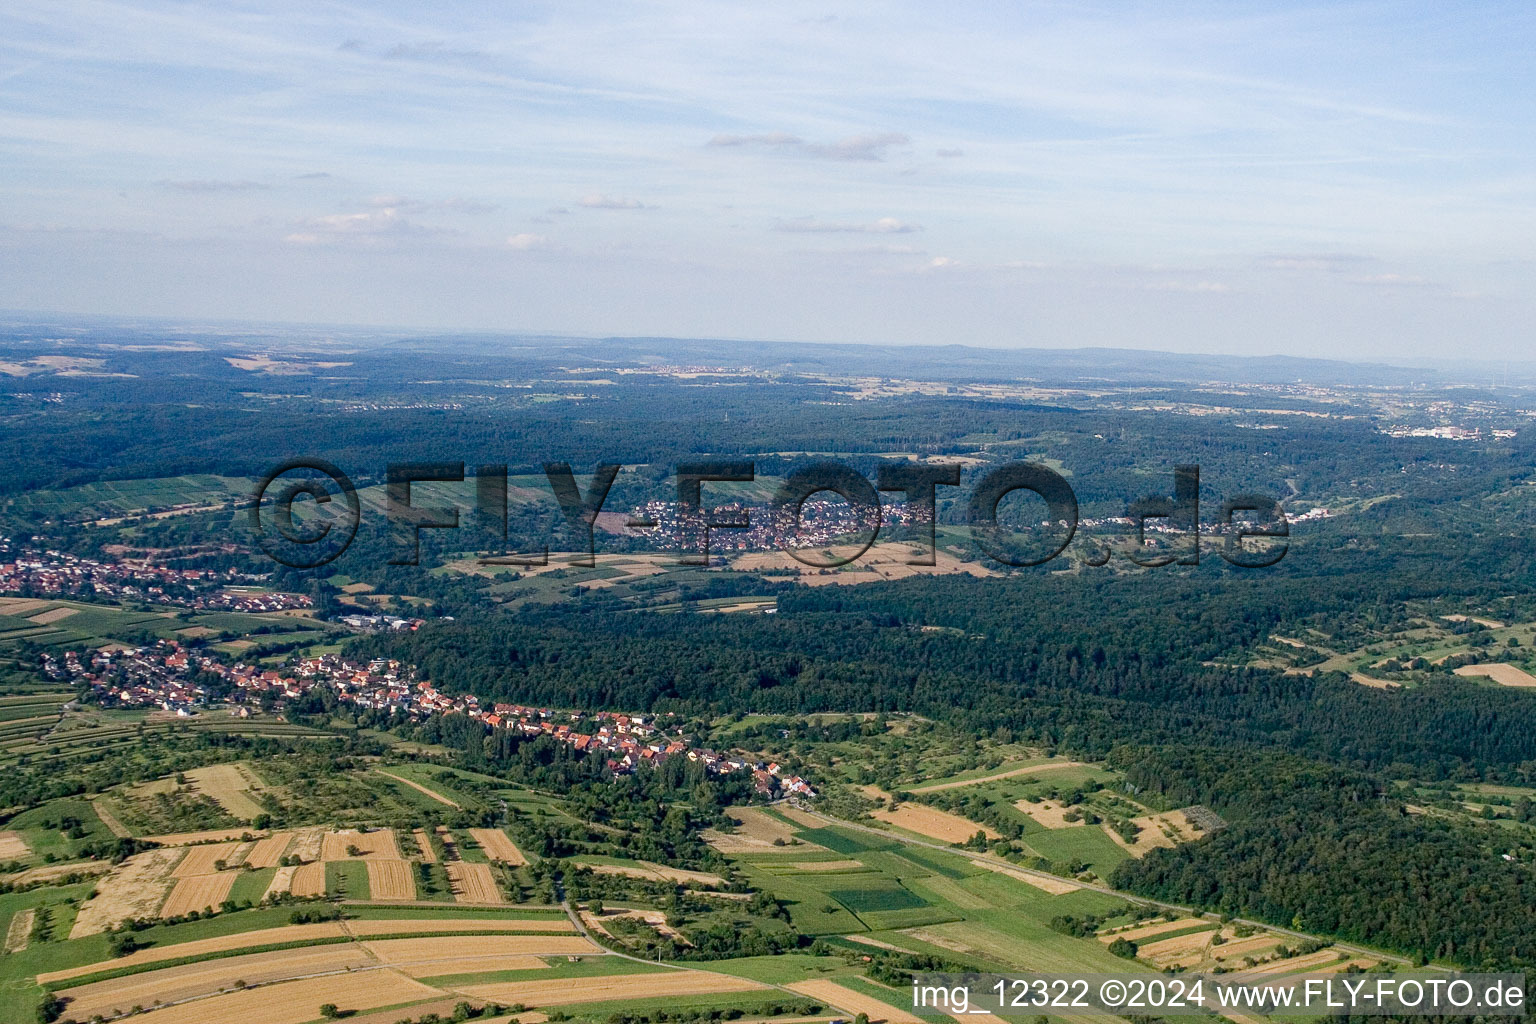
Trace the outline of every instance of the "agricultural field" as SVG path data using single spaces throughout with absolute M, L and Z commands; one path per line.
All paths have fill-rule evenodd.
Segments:
M 1313 629 L 1294 635 L 1274 635 L 1253 650 L 1253 664 L 1283 669 L 1289 673 L 1332 671 L 1345 673 L 1361 685 L 1377 688 L 1412 687 L 1451 671 L 1459 677 L 1492 685 L 1519 688 L 1536 687 L 1536 624 L 1509 599 L 1480 607 L 1446 606 L 1440 602 L 1415 602 L 1404 605 L 1391 623 L 1340 622 L 1331 633 Z

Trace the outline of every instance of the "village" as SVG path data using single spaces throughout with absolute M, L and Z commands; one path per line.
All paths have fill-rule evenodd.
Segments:
M 270 592 L 258 586 L 265 577 L 236 570 L 192 569 L 175 568 L 144 559 L 128 558 L 107 562 L 49 549 L 15 545 L 11 538 L 0 536 L 0 586 L 0 592 L 30 596 L 94 598 L 171 605 L 199 610 L 269 612 L 312 607 L 313 601 L 308 595 Z
M 415 722 L 430 716 L 456 714 L 481 722 L 487 730 L 510 730 L 528 738 L 545 734 L 587 756 L 601 756 L 613 774 L 631 774 L 643 764 L 654 765 L 681 756 L 715 774 L 751 772 L 755 792 L 770 798 L 817 795 L 813 787 L 778 764 L 689 745 L 678 725 L 661 725 L 655 716 L 609 711 L 559 710 L 498 702 L 487 709 L 474 694 L 444 694 L 428 681 L 417 680 L 415 669 L 396 660 L 376 659 L 363 664 L 332 653 L 301 659 L 281 670 L 244 663 L 226 664 L 210 654 L 186 648 L 177 641 L 163 640 L 147 647 L 41 654 L 42 671 L 50 678 L 90 687 L 94 698 L 104 706 L 130 708 L 154 707 L 183 719 L 221 710 L 238 717 L 280 712 L 284 704 L 320 686 L 328 687 L 341 703 L 400 714 Z

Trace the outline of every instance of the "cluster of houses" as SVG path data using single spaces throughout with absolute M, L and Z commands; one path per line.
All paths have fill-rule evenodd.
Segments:
M 714 522 L 737 521 L 749 523 L 743 528 L 712 527 L 708 536 L 711 552 L 739 553 L 771 550 L 823 548 L 847 537 L 866 534 L 880 526 L 924 524 L 929 520 L 906 501 L 881 506 L 879 513 L 844 502 L 813 497 L 804 502 L 797 523 L 790 508 L 751 506 L 738 502 L 721 503 L 708 509 L 707 518 Z M 683 536 L 699 537 L 699 523 L 687 524 L 681 506 L 676 502 L 657 500 L 642 505 L 631 513 L 629 532 L 652 539 L 664 546 L 678 547 Z
M 262 672 L 257 666 L 241 665 L 230 666 L 207 654 L 187 650 L 175 641 L 163 640 L 150 646 L 131 649 L 104 648 L 83 653 L 68 649 L 61 654 L 45 651 L 41 656 L 43 673 L 51 678 L 90 686 L 105 707 L 157 707 L 181 717 L 192 717 L 214 700 L 211 682 L 201 672 L 223 679 L 228 687 L 251 691 L 261 689 Z M 236 714 L 250 715 L 250 708 L 237 702 Z M 297 696 L 301 691 L 294 688 L 281 696 Z
M 587 755 L 605 756 L 608 768 L 620 774 L 634 771 L 642 763 L 656 764 L 673 757 L 684 757 L 717 774 L 750 771 L 756 791 L 768 796 L 816 796 L 815 791 L 803 778 L 786 772 L 780 765 L 688 745 L 677 727 L 663 728 L 653 716 L 606 711 L 566 711 L 504 703 L 486 708 L 474 694 L 444 694 L 429 682 L 414 680 L 414 672 L 395 660 L 378 659 L 363 665 L 331 653 L 299 661 L 293 673 L 310 685 L 323 681 L 337 693 L 339 699 L 361 707 L 397 711 L 418 719 L 434 714 L 459 714 L 482 722 L 490 729 L 508 729 L 525 736 L 547 735 Z
M 524 736 L 548 735 L 588 756 L 602 756 L 615 774 L 631 773 L 643 763 L 655 764 L 680 756 L 716 774 L 751 772 L 755 791 L 769 797 L 817 795 L 811 785 L 776 764 L 689 745 L 676 725 L 661 726 L 653 716 L 615 712 L 564 711 L 502 703 L 486 708 L 473 694 L 445 694 L 428 682 L 415 680 L 415 670 L 397 660 L 378 659 L 362 664 L 331 654 L 306 658 L 283 670 L 240 663 L 229 665 L 204 652 L 188 649 L 170 639 L 150 646 L 124 650 L 46 652 L 42 656 L 43 671 L 48 677 L 90 686 L 106 706 L 157 707 L 187 718 L 216 703 L 229 703 L 235 715 L 247 716 L 264 704 L 275 707 L 320 685 L 329 686 L 340 701 L 364 708 L 397 711 L 418 722 L 432 715 L 460 714 L 483 723 L 488 730 L 506 729 Z
M 1456 425 L 1443 425 L 1431 427 L 1411 427 L 1403 425 L 1393 425 L 1383 431 L 1393 437 L 1429 437 L 1454 441 L 1481 441 L 1485 435 L 1480 427 L 1467 427 Z M 1490 438 L 1501 440 L 1517 437 L 1518 431 L 1511 429 L 1493 429 L 1489 431 Z
M 9 539 L 0 539 L 0 576 L 0 591 L 47 597 L 91 597 L 139 601 L 208 610 L 267 612 L 310 607 L 314 603 L 308 595 L 242 589 L 260 578 L 234 570 L 180 569 L 137 558 L 106 562 L 54 550 L 23 547 L 14 550 Z

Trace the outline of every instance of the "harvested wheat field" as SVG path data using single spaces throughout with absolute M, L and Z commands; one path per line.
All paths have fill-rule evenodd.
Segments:
M 215 1021 L 221 1024 L 304 1024 L 322 1018 L 318 1007 L 331 1002 L 344 1011 L 398 1005 L 440 996 L 442 992 L 386 968 L 282 983 L 220 995 L 147 1012 L 133 1017 L 133 1024 L 208 1024 Z
M 412 832 L 418 847 L 422 861 L 426 863 L 435 863 L 437 858 L 428 836 L 424 830 L 418 828 Z
M 220 869 L 215 865 L 222 860 L 227 867 L 238 863 L 234 857 L 241 844 L 237 842 L 227 842 L 193 847 L 187 850 L 185 856 L 172 873 L 178 878 L 187 878 L 195 876 L 212 874 Z
M 413 864 L 407 861 L 394 861 L 372 860 L 366 862 L 370 894 L 372 899 L 381 901 L 400 900 L 411 900 L 416 897 Z
M 878 810 L 871 813 L 874 818 L 924 836 L 948 843 L 963 843 L 980 831 L 990 840 L 1001 838 L 1001 834 L 988 827 L 953 814 L 927 806 L 906 802 L 894 810 Z
M 315 862 L 297 866 L 293 871 L 288 891 L 296 897 L 325 896 L 326 884 L 324 863 Z
M 1454 670 L 1455 674 L 1462 676 L 1480 676 L 1490 678 L 1501 686 L 1527 688 L 1536 686 L 1536 677 L 1511 664 L 1503 663 L 1467 665 Z
M 224 763 L 185 771 L 185 775 L 194 782 L 197 791 L 213 799 L 230 814 L 237 818 L 248 821 L 263 813 L 264 808 L 253 798 L 252 794 L 266 788 L 245 766 L 237 763 Z
M 277 867 L 294 836 L 292 831 L 280 831 L 256 842 L 244 862 L 252 867 L 260 869 Z
M 1059 829 L 1073 827 L 1081 822 L 1068 822 L 1065 817 L 1068 808 L 1059 802 L 1019 800 L 1013 806 L 1047 829 Z
M 380 829 L 366 833 L 349 830 L 329 833 L 324 836 L 321 849 L 321 859 L 325 861 L 338 861 L 354 859 L 372 859 L 401 860 L 392 829 Z M 348 853 L 349 848 L 355 848 L 360 852 L 355 855 Z
M 596 874 L 604 874 L 698 885 L 725 885 L 724 879 L 719 876 L 707 873 L 674 868 L 646 861 L 635 861 L 630 864 L 621 865 L 605 864 L 582 864 L 581 866 L 590 868 Z
M 435 791 L 422 784 L 393 773 L 377 768 L 379 774 L 402 784 L 426 796 L 439 803 L 458 809 L 462 809 L 458 803 Z
M 866 1014 L 869 1020 L 877 1023 L 883 1021 L 889 1024 L 925 1024 L 921 1019 L 910 1012 L 855 991 L 829 980 L 814 980 L 785 985 L 789 990 L 812 998 L 835 1007 L 851 1015 Z M 901 994 L 892 992 L 892 1001 L 901 999 Z
M 1336 949 L 1328 948 L 1307 955 L 1281 960 L 1234 972 L 1235 978 L 1265 977 L 1312 970 L 1348 959 Z
M 203 831 L 154 835 L 142 837 L 148 840 L 156 842 L 163 846 L 172 847 L 214 842 L 225 842 L 239 840 L 251 831 L 247 829 L 217 829 Z
M 83 875 L 92 876 L 105 874 L 113 868 L 111 861 L 89 861 L 80 863 L 47 864 L 25 870 L 14 875 L 6 876 L 4 880 L 17 885 L 25 885 L 38 882 L 54 882 L 68 875 Z
M 244 948 L 284 943 L 305 942 L 341 937 L 346 934 L 340 922 L 323 922 L 263 929 L 164 946 L 152 946 L 112 960 L 93 963 L 37 975 L 38 984 L 47 984 L 85 976 L 109 969 L 136 966 L 170 960 L 198 957 Z
M 497 955 L 485 957 L 455 957 L 447 961 L 437 960 L 403 964 L 396 968 L 408 976 L 417 979 L 429 979 L 451 975 L 512 971 L 548 969 L 551 965 L 547 960 L 532 954 L 518 955 Z
M 210 908 L 216 908 L 227 898 L 239 873 L 234 871 L 225 871 L 220 873 L 181 878 L 160 910 L 160 917 L 165 918 L 176 917 Z
M 29 942 L 30 934 L 35 917 L 35 910 L 30 908 L 16 912 L 9 923 L 4 943 L 4 949 L 6 953 L 20 952 L 26 948 Z
M 1272 950 L 1281 943 L 1281 937 L 1271 934 L 1259 934 L 1259 935 L 1243 939 L 1236 939 L 1212 949 L 1211 954 L 1216 961 L 1225 963 L 1240 962 L 1244 957 L 1261 955 Z
M 564 915 L 537 918 L 509 919 L 487 915 L 487 920 L 459 919 L 381 919 L 348 921 L 346 927 L 351 934 L 360 938 L 384 935 L 409 935 L 415 933 L 429 934 L 446 932 L 469 933 L 563 932 L 575 933 L 575 925 Z
M 515 867 L 525 865 L 528 861 L 506 833 L 499 829 L 471 828 L 467 830 L 476 843 L 482 848 L 491 860 L 508 864 Z
M 1125 928 L 1108 930 L 1098 934 L 1098 939 L 1107 944 L 1117 938 L 1123 938 L 1140 943 L 1144 940 L 1163 933 L 1180 930 L 1207 923 L 1200 918 L 1186 917 L 1171 921 L 1160 921 L 1153 923 Z M 1211 923 L 1212 931 L 1217 927 Z
M 1161 969 L 1172 966 L 1191 967 L 1205 959 L 1218 947 L 1212 947 L 1212 940 L 1222 930 L 1212 929 L 1140 945 L 1138 957 Z M 1229 931 L 1225 937 L 1232 938 Z
M 724 854 L 774 852 L 790 848 L 802 851 L 823 849 L 803 840 L 791 847 L 795 839 L 795 827 L 768 814 L 760 808 L 746 807 L 731 807 L 726 812 L 737 824 L 734 833 L 724 834 L 709 829 L 703 836 L 718 851 Z
M 349 943 L 229 957 L 141 973 L 61 990 L 60 996 L 69 1000 L 68 1013 L 82 1020 L 98 1014 L 110 1016 L 114 1009 L 126 1010 L 135 1005 L 148 1006 L 210 996 L 234 988 L 237 981 L 244 981 L 249 985 L 286 981 L 326 972 L 362 968 L 370 962 L 365 950 Z
M 308 827 L 294 830 L 294 837 L 286 854 L 296 858 L 303 863 L 319 860 L 324 837 L 327 831 L 322 827 Z
M 470 985 L 458 989 L 467 995 L 506 1004 L 520 1004 L 539 1008 L 565 1004 L 632 1000 L 657 997 L 754 991 L 772 991 L 760 983 L 720 974 L 689 970 L 652 974 L 585 977 L 574 983 L 571 979 Z
M 473 903 L 506 903 L 496 884 L 494 876 L 488 864 L 455 861 L 445 864 L 451 888 L 458 902 Z
M 70 617 L 78 613 L 77 609 L 66 607 L 60 607 L 29 616 L 28 621 L 40 625 L 48 625 Z
M 596 945 L 581 936 L 491 935 L 470 935 L 368 940 L 360 944 L 365 951 L 377 958 L 378 962 L 392 966 L 429 963 L 450 963 L 460 957 L 529 956 L 579 956 L 603 952 Z
M 1030 873 L 1000 862 L 994 864 L 985 858 L 974 862 L 987 869 L 1004 875 L 1052 895 L 1060 895 L 1081 890 L 1083 886 L 1070 880 L 1043 873 Z
M 11 616 L 23 617 L 28 613 L 44 607 L 51 603 L 49 600 L 43 599 L 12 597 L 0 598 L 0 614 Z
M 81 906 L 70 934 L 71 939 L 78 938 L 103 932 L 130 918 L 154 918 L 176 883 L 171 871 L 184 852 L 178 849 L 154 849 L 130 857 L 106 875 L 96 886 L 96 895 Z
M 8 861 L 21 859 L 29 855 L 31 851 L 21 836 L 16 831 L 0 831 L 0 860 Z

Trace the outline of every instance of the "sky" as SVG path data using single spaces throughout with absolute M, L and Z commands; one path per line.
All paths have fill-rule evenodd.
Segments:
M 1536 358 L 1536 69 L 1536 4 L 1514 3 L 772 3 L 283 3 L 59 2 L 0 6 L 0 307 L 17 310 L 568 333 L 1033 347 L 1116 346 L 1194 352 L 1381 358 Z

